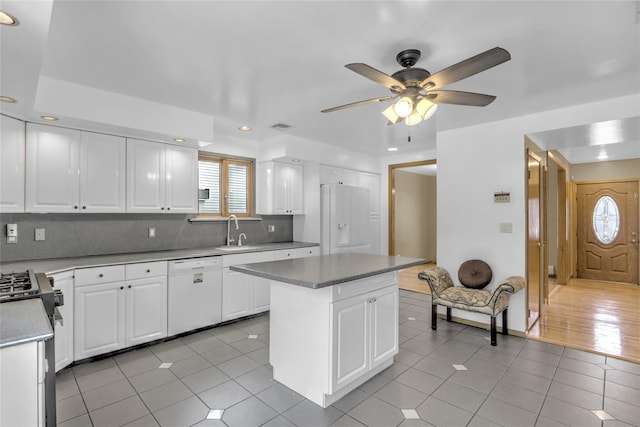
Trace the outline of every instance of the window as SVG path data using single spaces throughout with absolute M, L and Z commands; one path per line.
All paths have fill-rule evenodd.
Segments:
M 239 217 L 250 217 L 253 213 L 253 177 L 254 165 L 253 161 L 227 158 L 217 156 L 207 153 L 199 153 L 199 193 L 198 216 L 207 217 L 226 217 L 233 214 Z
M 618 235 L 620 220 L 618 207 L 615 201 L 609 196 L 602 196 L 597 201 L 594 208 L 592 222 L 595 233 L 599 241 L 604 244 L 610 244 Z

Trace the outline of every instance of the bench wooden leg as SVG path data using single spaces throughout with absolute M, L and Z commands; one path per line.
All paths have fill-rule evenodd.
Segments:
M 432 330 L 436 330 L 437 328 L 437 304 L 432 304 L 432 324 L 431 326 Z
M 491 345 L 496 347 L 497 343 L 496 322 L 496 318 L 495 316 L 491 316 Z
M 507 309 L 505 309 L 502 313 L 502 334 L 504 335 L 508 335 L 507 316 Z
M 451 307 L 447 307 L 446 310 L 447 310 L 446 319 L 449 322 L 453 321 L 452 320 L 452 314 L 451 316 L 452 311 Z

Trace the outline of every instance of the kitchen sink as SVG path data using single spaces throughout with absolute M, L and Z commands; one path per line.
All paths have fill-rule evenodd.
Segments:
M 254 246 L 242 245 L 244 246 L 231 245 L 233 246 L 222 246 L 215 248 L 217 249 L 225 251 L 236 251 L 249 250 L 253 250 L 260 249 L 260 247 Z

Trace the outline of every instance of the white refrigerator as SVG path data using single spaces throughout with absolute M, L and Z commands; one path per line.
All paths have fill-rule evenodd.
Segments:
M 369 191 L 365 188 L 336 184 L 327 184 L 321 186 L 321 251 L 322 255 L 346 252 L 354 252 L 369 253 L 371 249 L 369 242 Z

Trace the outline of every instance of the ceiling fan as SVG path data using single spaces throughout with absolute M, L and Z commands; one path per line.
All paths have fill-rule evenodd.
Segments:
M 497 97 L 490 95 L 462 91 L 444 90 L 439 90 L 440 88 L 479 73 L 511 59 L 509 52 L 502 48 L 495 47 L 444 69 L 432 75 L 429 71 L 414 66 L 422 54 L 418 49 L 410 49 L 404 50 L 397 54 L 396 61 L 405 68 L 394 73 L 390 76 L 363 63 L 353 63 L 345 65 L 345 67 L 369 79 L 386 87 L 391 91 L 392 95 L 359 101 L 323 110 L 321 112 L 326 113 L 367 104 L 399 99 L 382 112 L 388 120 L 389 125 L 395 124 L 404 119 L 406 124 L 410 126 L 417 124 L 433 115 L 439 103 L 473 106 L 487 106 Z

